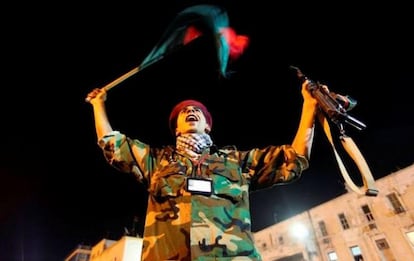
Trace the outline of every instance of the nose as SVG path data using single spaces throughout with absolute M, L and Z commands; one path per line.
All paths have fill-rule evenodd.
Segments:
M 195 113 L 196 111 L 197 110 L 193 107 L 191 106 L 187 106 L 189 107 L 186 107 L 185 112 L 188 113 Z

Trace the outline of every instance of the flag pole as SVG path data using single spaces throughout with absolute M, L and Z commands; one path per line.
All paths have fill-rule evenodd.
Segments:
M 102 90 L 108 91 L 119 84 L 132 76 L 136 74 L 143 69 L 152 64 L 156 62 L 164 57 L 165 56 L 161 55 L 151 60 L 146 63 L 136 67 L 112 81 L 105 85 L 106 86 L 101 87 Z M 88 96 L 85 100 L 86 102 L 90 102 L 90 98 Z
M 125 80 L 134 75 L 140 71 L 140 66 L 139 66 L 137 67 L 136 67 L 119 77 L 101 88 L 102 90 L 103 88 L 106 92 L 107 91 L 111 89 Z
M 137 67 L 136 67 L 124 74 L 119 77 L 111 82 L 100 88 L 102 90 L 108 91 L 119 84 L 132 76 L 136 74 L 140 71 L 140 66 L 139 66 Z M 90 102 L 90 98 L 88 96 L 85 100 L 86 102 Z

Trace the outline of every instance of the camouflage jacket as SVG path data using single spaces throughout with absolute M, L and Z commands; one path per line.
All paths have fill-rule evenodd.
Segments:
M 147 185 L 149 193 L 143 240 L 142 260 L 159 261 L 163 260 L 200 261 L 219 260 L 223 261 L 238 260 L 261 260 L 260 255 L 255 247 L 251 230 L 251 218 L 249 210 L 249 192 L 253 190 L 291 182 L 299 178 L 303 170 L 308 167 L 308 161 L 302 156 L 297 155 L 289 145 L 271 146 L 261 149 L 254 149 L 246 151 L 239 151 L 235 149 L 219 149 L 215 151 L 208 150 L 202 154 L 199 160 L 193 161 L 187 156 L 176 151 L 173 146 L 167 146 L 160 148 L 154 148 L 135 139 L 131 139 L 119 132 L 115 131 L 102 138 L 98 144 L 102 149 L 107 160 L 112 166 L 121 171 L 135 174 L 140 181 Z M 212 185 L 211 193 L 201 193 L 193 192 L 186 186 L 191 177 L 204 181 L 210 181 Z

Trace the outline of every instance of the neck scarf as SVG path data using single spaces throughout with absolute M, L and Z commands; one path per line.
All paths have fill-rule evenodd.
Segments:
M 211 147 L 213 143 L 210 136 L 206 133 L 202 134 L 192 133 L 188 133 L 190 134 L 184 134 L 177 137 L 176 142 L 176 147 L 178 150 L 182 150 L 188 153 L 190 156 L 195 157 L 199 156 L 205 149 Z

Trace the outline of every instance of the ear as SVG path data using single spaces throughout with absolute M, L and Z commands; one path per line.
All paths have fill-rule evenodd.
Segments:
M 209 134 L 211 131 L 211 126 L 210 128 L 209 124 L 207 124 L 205 129 L 205 133 Z

